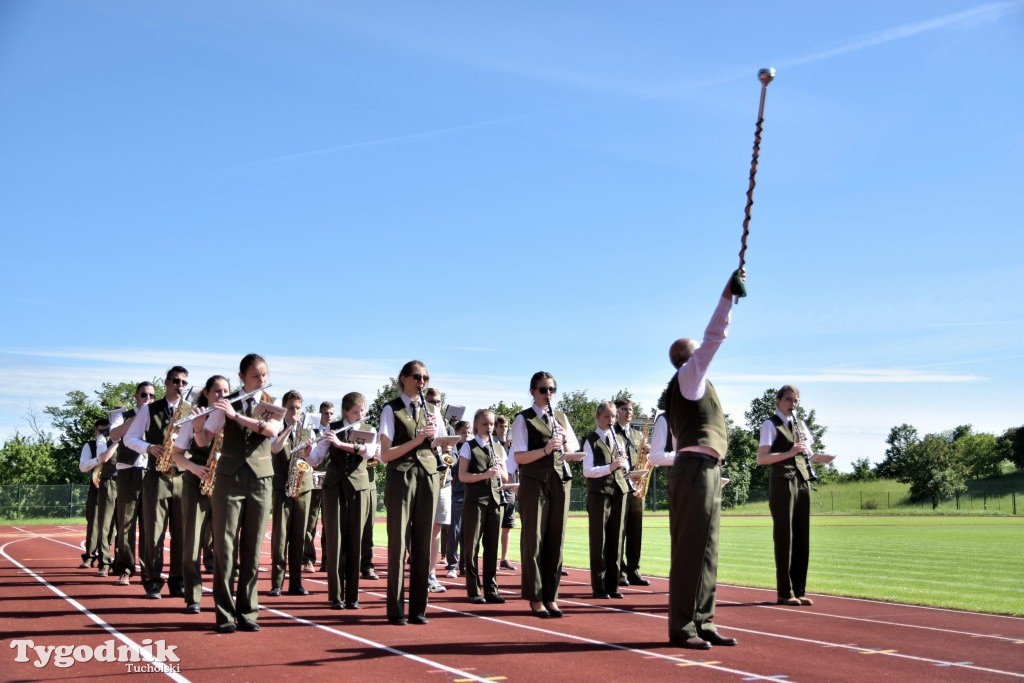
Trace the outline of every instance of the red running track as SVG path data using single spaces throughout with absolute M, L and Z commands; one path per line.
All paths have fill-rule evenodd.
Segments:
M 123 588 L 80 568 L 81 527 L 0 527 L 0 677 L 4 680 L 57 680 L 116 675 L 169 677 L 175 680 L 298 680 L 326 674 L 382 680 L 485 681 L 611 679 L 673 680 L 690 675 L 706 680 L 862 681 L 867 680 L 935 681 L 1024 681 L 1024 619 L 814 595 L 814 607 L 794 608 L 774 605 L 774 591 L 720 585 L 716 622 L 724 634 L 739 638 L 740 646 L 696 653 L 667 644 L 667 580 L 652 578 L 651 588 L 624 588 L 625 600 L 592 599 L 587 570 L 573 570 L 563 579 L 560 603 L 566 617 L 542 620 L 529 615 L 528 605 L 518 597 L 520 572 L 498 572 L 505 605 L 469 605 L 461 579 L 441 579 L 449 591 L 431 596 L 428 626 L 388 626 L 384 608 L 385 579 L 361 582 L 360 611 L 328 610 L 324 574 L 304 574 L 303 581 L 311 596 L 268 598 L 269 574 L 260 574 L 261 632 L 221 635 L 215 632 L 211 596 L 204 596 L 201 615 L 185 615 L 182 599 L 145 600 L 139 583 Z M 125 662 L 71 661 L 67 668 L 34 665 L 37 653 L 23 645 L 27 661 L 18 662 L 13 640 L 31 640 L 34 646 L 99 646 L 109 640 L 130 650 L 163 639 L 179 659 L 171 673 L 128 672 Z M 380 567 L 385 549 L 377 548 Z

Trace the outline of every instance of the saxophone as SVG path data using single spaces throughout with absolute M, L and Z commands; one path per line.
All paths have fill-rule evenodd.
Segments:
M 306 472 L 310 471 L 311 467 L 306 460 L 293 454 L 290 460 L 287 482 L 285 488 L 285 496 L 289 498 L 295 498 L 299 495 L 300 483 Z
M 170 423 L 166 427 L 163 444 L 163 453 L 156 463 L 155 468 L 158 472 L 165 473 L 176 468 L 173 463 L 173 447 L 175 432 L 174 423 L 180 420 L 184 413 L 187 403 L 184 396 L 182 396 L 172 416 Z
M 650 415 L 646 416 L 641 431 L 641 439 L 638 448 L 638 454 L 636 470 L 640 471 L 649 470 L 649 449 L 648 430 L 651 419 L 656 415 L 657 408 L 653 408 Z M 641 478 L 635 485 L 633 495 L 641 499 L 645 498 L 650 479 L 650 472 Z
M 209 449 L 209 456 L 207 461 L 208 477 L 202 480 L 200 484 L 200 493 L 205 496 L 212 496 L 215 480 L 215 471 L 223 441 L 224 433 L 223 428 L 215 437 Z

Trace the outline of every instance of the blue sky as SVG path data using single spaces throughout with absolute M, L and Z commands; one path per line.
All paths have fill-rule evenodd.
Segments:
M 825 441 L 843 469 L 858 457 L 882 458 L 889 427 L 908 421 L 924 433 L 967 423 L 994 433 L 1020 424 L 1024 326 L 1021 197 L 1023 127 L 1024 1 L 716 3 L 497 2 L 46 2 L 6 0 L 0 12 L 0 216 L 4 255 L 0 279 L 0 438 L 27 431 L 25 415 L 106 381 L 149 379 L 180 362 L 200 381 L 213 372 L 234 376 L 240 356 L 253 350 L 267 357 L 275 387 L 299 389 L 315 403 L 355 389 L 371 395 L 410 358 L 421 358 L 450 401 L 474 408 L 501 400 L 526 402 L 529 375 L 541 368 L 556 374 L 560 387 L 603 399 L 624 386 L 650 407 L 671 373 L 666 348 L 677 336 L 700 336 L 737 257 L 760 85 L 756 70 L 772 65 L 747 261 L 750 296 L 734 309 L 733 326 L 710 374 L 735 420 L 766 387 L 793 382 L 829 430 Z

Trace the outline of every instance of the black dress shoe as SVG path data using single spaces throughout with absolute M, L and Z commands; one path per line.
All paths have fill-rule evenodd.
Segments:
M 595 591 L 592 596 L 596 599 L 609 599 L 609 593 L 601 591 Z
M 628 577 L 628 584 L 636 586 L 650 586 L 651 582 L 638 574 L 634 574 L 629 576 Z
M 569 572 L 568 571 L 563 569 L 560 573 L 561 573 L 561 576 L 568 576 L 569 574 Z
M 280 597 L 282 594 L 282 589 L 278 587 L 273 587 L 268 593 L 268 597 Z
M 309 591 L 301 587 L 293 587 L 288 589 L 288 595 L 293 596 L 305 596 L 309 595 Z
M 397 618 L 388 618 L 388 623 L 392 625 L 401 626 L 405 626 L 408 622 L 407 618 L 402 617 Z
M 237 629 L 236 624 L 228 622 L 218 625 L 217 629 L 219 633 L 224 634 L 228 634 L 235 633 Z
M 484 604 L 488 601 L 482 596 L 477 595 L 469 598 L 469 602 L 472 604 Z
M 546 605 L 547 610 L 551 617 L 555 618 L 559 618 L 563 616 L 563 612 L 560 609 L 549 604 Z
M 428 619 L 423 615 L 413 615 L 408 618 L 409 623 L 417 625 L 425 625 L 428 623 Z
M 199 614 L 201 610 L 199 603 L 191 603 L 186 606 L 185 613 L 188 614 Z
M 629 581 L 626 576 L 621 576 L 618 583 L 619 586 L 628 586 L 630 582 Z
M 711 650 L 712 644 L 697 636 L 687 638 L 674 638 L 670 639 L 671 644 L 675 646 L 687 649 L 702 650 Z
M 238 622 L 238 630 L 245 632 L 257 632 L 261 630 L 261 627 L 254 621 L 243 619 Z
M 154 589 L 146 592 L 145 594 L 145 598 L 150 599 L 154 599 L 156 600 L 161 599 L 161 593 L 159 589 Z
M 737 639 L 729 637 L 725 637 L 714 631 L 703 631 L 700 637 L 715 646 L 736 646 L 738 643 Z
M 340 610 L 344 609 L 344 604 L 340 601 L 330 601 L 330 609 L 335 610 Z
M 360 605 L 358 601 L 354 601 L 352 602 L 346 602 L 344 606 L 346 610 L 347 609 L 352 610 L 356 610 L 360 609 Z
M 499 595 L 485 595 L 485 603 L 496 604 L 504 604 L 507 600 Z
M 608 594 L 608 597 L 615 599 L 623 599 L 624 597 L 622 593 L 618 591 L 613 591 Z
M 531 611 L 532 615 L 541 618 L 548 618 L 551 616 L 547 609 L 536 609 L 531 606 Z

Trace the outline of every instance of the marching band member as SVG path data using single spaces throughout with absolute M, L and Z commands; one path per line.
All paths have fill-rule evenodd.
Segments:
M 799 403 L 799 389 L 790 385 L 785 385 L 776 392 L 777 412 L 761 424 L 757 463 L 771 467 L 769 483 L 769 506 L 773 522 L 773 536 L 778 603 L 792 606 L 813 605 L 812 599 L 804 597 L 809 559 L 809 537 L 811 496 L 810 471 L 805 456 L 811 455 L 812 438 L 802 428 L 796 414 L 796 409 Z
M 220 459 L 217 464 L 212 504 L 213 532 L 216 561 L 213 586 L 217 628 L 222 633 L 261 630 L 256 621 L 258 614 L 257 575 L 262 542 L 270 507 L 273 470 L 271 459 L 271 441 L 281 430 L 281 421 L 266 419 L 255 411 L 260 399 L 255 396 L 243 401 L 232 401 L 227 396 L 215 402 L 213 407 L 219 409 L 210 415 L 203 429 L 195 435 L 197 444 L 206 447 L 223 428 L 224 433 Z M 241 359 L 239 375 L 244 393 L 252 392 L 266 385 L 269 372 L 265 360 L 257 354 L 250 354 Z M 237 601 L 233 587 L 237 539 L 239 562 Z M 271 398 L 263 391 L 262 400 L 270 402 Z
M 183 424 L 175 440 L 173 457 L 175 464 L 182 472 L 182 573 L 184 581 L 184 597 L 186 614 L 197 614 L 201 612 L 202 584 L 200 565 L 200 553 L 203 543 L 203 528 L 208 527 L 212 513 L 211 497 L 202 493 L 203 482 L 209 479 L 212 460 L 217 454 L 210 454 L 212 444 L 200 447 L 195 440 L 195 435 L 203 430 L 210 415 L 206 414 Z M 207 381 L 197 403 L 197 408 L 207 408 L 228 395 L 230 391 L 229 381 L 221 375 L 212 375 Z
M 734 646 L 737 639 L 720 636 L 713 622 L 717 579 L 718 539 L 721 504 L 721 460 L 727 454 L 728 436 L 725 415 L 714 388 L 706 378 L 709 366 L 727 334 L 732 303 L 732 286 L 734 279 L 743 282 L 743 272 L 738 270 L 726 285 L 701 343 L 685 338 L 677 339 L 669 349 L 670 359 L 676 371 L 669 383 L 666 398 L 667 418 L 673 441 L 673 452 L 649 456 L 651 466 L 670 465 L 669 486 L 671 553 L 668 623 L 670 643 L 684 648 L 706 650 L 714 645 Z
M 116 497 L 116 485 L 111 477 L 114 471 L 114 464 L 111 460 L 117 449 L 117 443 L 108 442 L 110 422 L 106 417 L 96 421 L 94 429 L 94 438 L 83 445 L 80 457 L 80 471 L 90 474 L 91 484 L 88 488 L 86 507 L 87 526 L 85 548 L 79 568 L 89 568 L 98 562 L 99 569 L 96 576 L 106 576 L 110 561 L 110 544 L 112 537 L 113 504 Z M 107 504 L 101 499 L 110 500 Z
M 618 589 L 622 546 L 622 532 L 625 515 L 625 500 L 630 490 L 624 475 L 628 468 L 623 439 L 614 433 L 615 405 L 609 401 L 603 401 L 597 407 L 597 428 L 584 438 L 583 472 L 588 484 L 587 508 L 589 521 L 590 573 L 594 598 L 623 598 Z
M 271 546 L 272 552 L 271 589 L 267 595 L 274 597 L 281 597 L 286 565 L 288 569 L 289 580 L 288 595 L 301 596 L 310 594 L 302 585 L 302 575 L 303 554 L 311 494 L 313 489 L 312 468 L 300 468 L 292 458 L 305 458 L 309 453 L 309 432 L 301 429 L 303 399 L 299 391 L 291 390 L 282 397 L 282 405 L 286 410 L 283 430 L 272 442 L 271 451 L 274 470 L 272 500 L 272 529 Z M 295 479 L 293 492 L 286 489 L 294 470 Z
M 512 426 L 513 451 L 520 475 L 519 500 L 522 525 L 521 548 L 522 575 L 521 596 L 529 601 L 532 614 L 542 618 L 563 616 L 557 602 L 562 569 L 562 550 L 571 489 L 571 475 L 562 457 L 564 450 L 578 451 L 578 442 L 571 426 L 561 411 L 554 412 L 551 401 L 557 390 L 555 379 L 550 373 L 539 371 L 530 380 L 530 392 L 534 400 L 533 405 L 517 415 Z
M 436 558 L 430 555 L 431 535 L 438 497 L 438 462 L 431 445 L 444 418 L 419 401 L 419 393 L 430 383 L 427 369 L 421 361 L 406 362 L 399 375 L 400 395 L 383 407 L 380 422 L 381 461 L 388 466 L 384 500 L 387 510 L 388 546 L 387 612 L 389 624 L 427 624 L 428 580 L 431 566 Z M 409 592 L 409 617 L 405 616 L 404 573 L 404 558 L 408 536 L 411 548 Z
M 464 443 L 459 452 L 459 476 L 466 486 L 463 511 L 464 555 L 466 588 L 470 603 L 504 603 L 505 599 L 499 595 L 496 575 L 499 528 L 501 515 L 500 485 L 508 481 L 504 466 L 505 450 L 499 442 L 492 441 L 491 433 L 494 426 L 494 411 L 482 408 L 475 413 L 473 422 L 475 438 Z M 480 582 L 478 551 L 482 539 L 483 545 L 483 583 Z
M 342 420 L 331 424 L 325 438 L 317 444 L 309 458 L 310 464 L 316 466 L 327 460 L 326 472 L 322 490 L 323 534 L 326 540 L 326 548 L 323 561 L 328 575 L 328 599 L 332 609 L 359 609 L 359 587 L 363 532 L 367 519 L 371 514 L 371 491 L 376 484 L 369 477 L 367 462 L 377 455 L 377 437 L 368 440 L 354 436 L 353 431 L 377 433 L 375 429 L 364 421 L 366 413 L 366 399 L 361 393 L 351 392 L 342 398 Z M 332 430 L 343 429 L 339 434 Z
M 454 465 L 450 468 L 452 481 L 451 486 L 451 519 L 449 524 L 445 546 L 446 574 L 447 578 L 454 578 L 458 575 L 464 575 L 466 554 L 463 538 L 463 513 L 465 502 L 465 483 L 461 480 L 457 457 Z M 469 437 L 470 429 L 469 421 L 459 420 L 452 425 L 454 434 L 459 436 L 460 440 L 453 450 L 457 456 L 462 447 Z
M 112 569 L 118 580 L 116 584 L 126 586 L 130 584 L 130 577 L 134 574 L 137 562 L 136 543 L 136 528 L 138 527 L 138 546 L 145 546 L 145 525 L 141 522 L 142 514 L 140 500 L 148 459 L 145 454 L 139 454 L 129 448 L 127 444 L 121 442 L 115 458 L 117 475 L 116 524 L 117 535 L 116 552 Z M 124 423 L 111 429 L 110 440 L 120 442 L 144 406 L 155 399 L 155 387 L 150 381 L 137 384 L 135 391 L 136 408 L 123 413 Z
M 649 586 L 651 582 L 641 576 L 639 571 L 642 539 L 644 499 L 631 494 L 626 496 L 625 506 L 626 508 L 623 532 L 622 578 L 619 585 L 630 585 Z M 620 436 L 626 446 L 628 462 L 627 472 L 636 468 L 641 449 L 645 449 L 649 454 L 650 445 L 644 442 L 644 435 L 638 430 L 632 428 L 633 406 L 631 401 L 627 399 L 615 400 L 616 416 L 615 433 Z
M 172 418 L 177 412 L 184 416 L 184 411 L 176 411 L 183 399 L 182 393 L 188 384 L 188 372 L 184 367 L 174 366 L 165 374 L 165 396 L 159 400 L 144 406 L 124 437 L 124 443 L 134 451 L 148 456 L 147 471 L 142 488 L 143 517 L 146 530 L 146 540 L 143 546 L 142 559 L 144 567 L 146 598 L 159 600 L 164 583 L 161 573 L 164 567 L 164 538 L 170 529 L 170 558 L 167 583 L 170 597 L 184 597 L 184 585 L 182 573 L 182 513 L 181 506 L 182 484 L 179 470 L 173 467 L 165 472 L 157 471 L 156 464 L 163 457 L 172 458 L 172 453 L 164 454 L 165 442 L 173 429 Z
M 431 545 L 430 549 L 431 557 L 430 573 L 428 579 L 428 592 L 445 592 L 447 588 L 436 579 L 436 567 L 442 546 L 441 539 L 443 530 L 446 534 L 451 533 L 452 523 L 453 468 L 446 467 L 439 471 L 439 487 L 434 522 L 431 534 Z M 425 391 L 425 399 L 428 406 L 434 406 L 440 415 L 442 401 L 441 392 L 435 388 L 431 387 Z M 452 435 L 451 427 L 442 420 L 438 423 L 438 435 Z M 450 446 L 446 446 L 441 450 L 450 456 L 452 450 Z
M 502 515 L 500 540 L 501 554 L 499 565 L 500 569 L 514 571 L 515 567 L 507 560 L 507 555 L 511 530 L 515 527 L 515 494 L 511 491 L 502 491 Z M 516 466 L 511 450 L 511 435 L 509 421 L 505 415 L 496 415 L 494 433 L 497 441 L 506 452 L 506 472 L 510 483 L 518 479 Z
M 320 518 L 321 504 L 321 490 L 314 488 L 311 493 L 303 553 L 303 572 L 310 573 L 315 572 L 316 552 L 316 529 Z M 329 401 L 324 401 L 319 405 L 320 423 L 316 428 L 317 436 L 322 436 L 329 431 L 335 412 L 335 405 Z M 323 562 L 323 555 L 326 549 L 326 540 L 322 532 L 320 539 L 321 561 L 322 568 L 326 568 Z M 326 464 L 322 464 L 314 470 L 322 473 L 325 469 Z

